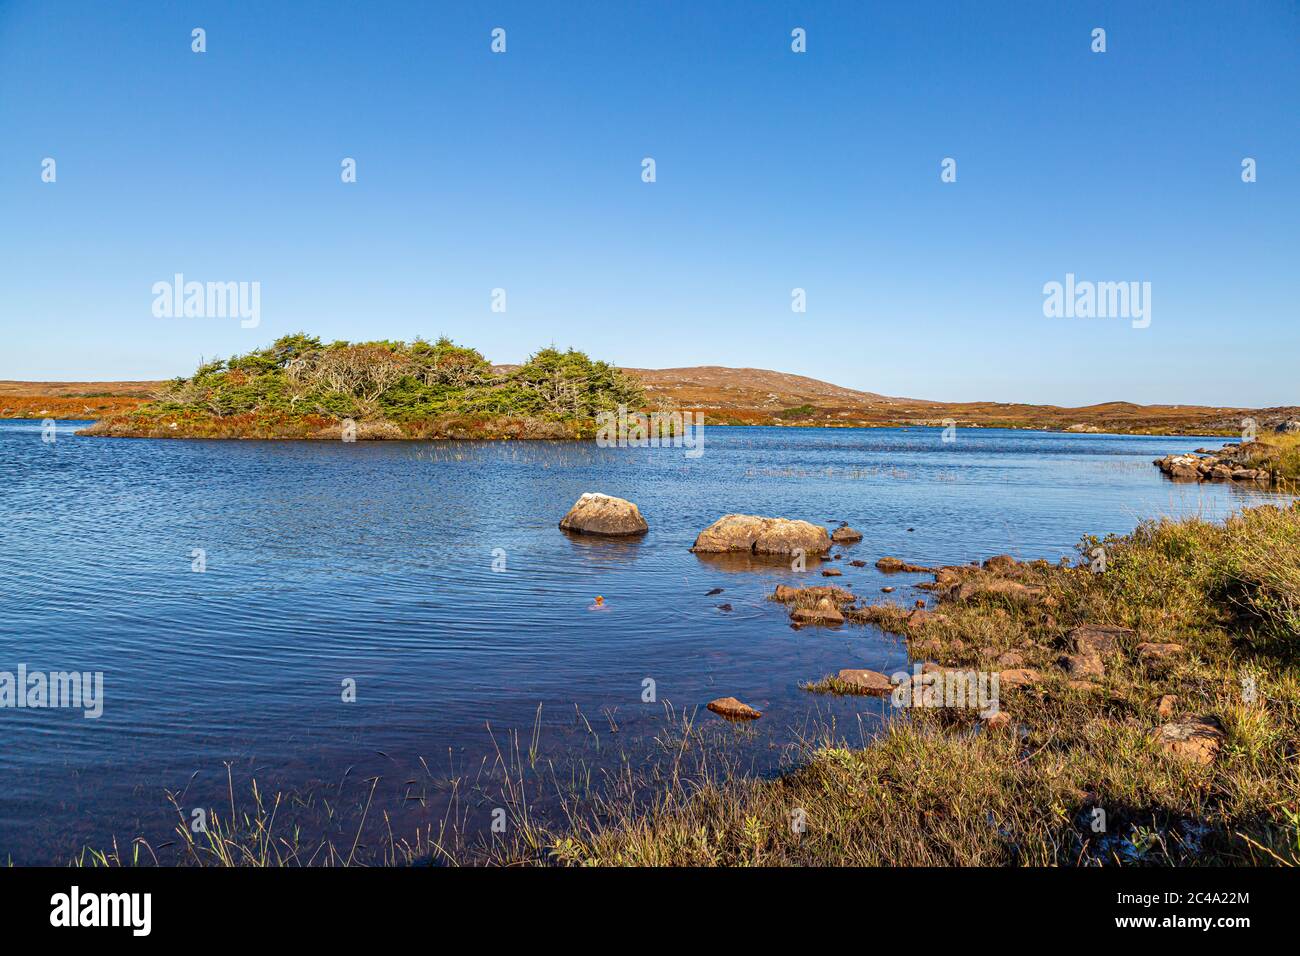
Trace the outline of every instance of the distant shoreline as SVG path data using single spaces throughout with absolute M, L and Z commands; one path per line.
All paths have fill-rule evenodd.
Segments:
M 777 372 L 707 366 L 677 369 L 624 369 L 646 389 L 646 407 L 702 411 L 708 425 L 842 428 L 917 427 L 1000 428 L 1048 432 L 1201 437 L 1239 437 L 1245 420 L 1253 420 L 1260 431 L 1268 431 L 1285 421 L 1300 419 L 1300 407 L 1247 408 L 1171 405 L 1143 405 L 1115 402 L 1079 407 L 982 402 L 945 403 L 877 395 Z M 93 421 L 127 416 L 153 400 L 168 382 L 38 382 L 0 381 L 0 418 Z M 539 438 L 585 437 L 587 425 L 546 422 L 544 428 L 514 416 L 497 428 L 478 415 L 478 423 L 467 429 L 463 421 L 450 428 L 447 421 L 396 424 L 401 436 L 377 420 L 372 425 L 392 438 L 482 437 Z M 166 429 L 190 437 L 307 438 L 336 436 L 315 434 L 340 420 L 281 423 L 279 428 L 207 427 Z M 154 427 L 132 429 L 121 426 L 92 432 L 123 437 L 181 437 Z

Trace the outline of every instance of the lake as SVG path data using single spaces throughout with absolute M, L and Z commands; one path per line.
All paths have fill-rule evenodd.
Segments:
M 556 762 L 575 757 L 593 768 L 640 761 L 653 751 L 667 705 L 739 733 L 701 709 L 714 697 L 734 695 L 766 712 L 745 741 L 756 772 L 773 772 L 811 714 L 869 727 L 887 705 L 875 699 L 814 697 L 796 685 L 846 666 L 896 669 L 907 661 L 903 643 L 872 628 L 792 630 L 783 607 L 764 599 L 776 583 L 821 583 L 814 562 L 803 576 L 778 563 L 746 569 L 689 553 L 695 534 L 724 513 L 741 512 L 849 524 L 865 535 L 846 555 L 872 562 L 886 554 L 923 564 L 960 563 L 998 553 L 1056 561 L 1086 533 L 1128 532 L 1144 516 L 1198 514 L 1215 519 L 1271 495 L 1231 484 L 1175 484 L 1161 477 L 1151 459 L 1223 440 L 966 429 L 945 443 L 940 429 L 707 428 L 703 456 L 689 459 L 682 449 L 599 448 L 593 443 L 338 443 L 133 440 L 76 437 L 84 423 L 59 422 L 55 442 L 43 442 L 40 422 L 2 421 L 0 439 L 0 672 L 103 671 L 103 716 L 88 720 L 79 709 L 0 708 L 0 862 L 64 864 L 85 845 L 103 848 L 143 835 L 155 849 L 175 838 L 168 790 L 182 807 L 229 807 L 227 764 L 238 800 L 255 777 L 263 792 L 328 793 L 338 815 L 308 801 L 279 808 L 276 830 L 363 832 L 362 854 L 388 824 L 400 835 L 445 816 L 457 778 L 458 812 L 470 827 L 486 826 L 495 803 L 480 782 L 509 730 Z M 594 490 L 636 501 L 651 530 L 633 542 L 569 537 L 556 524 L 581 493 Z M 855 593 L 912 603 L 920 575 L 887 575 L 837 562 Z M 364 826 L 355 816 L 374 792 Z M 642 700 L 647 677 L 657 700 Z

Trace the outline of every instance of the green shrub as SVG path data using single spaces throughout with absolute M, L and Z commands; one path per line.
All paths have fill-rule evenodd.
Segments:
M 160 400 L 138 411 L 148 418 L 163 412 L 177 414 L 190 411 L 220 418 L 251 413 L 268 413 L 407 422 L 451 415 L 489 415 L 535 417 L 558 421 L 587 419 L 621 404 L 636 408 L 644 401 L 640 384 L 617 368 L 576 350 L 542 349 L 514 371 L 498 372 L 477 350 L 458 346 L 444 336 L 431 343 L 420 338 L 411 343 L 384 340 L 356 343 L 337 341 L 325 344 L 317 337 L 297 333 L 281 337 L 269 346 L 227 359 L 205 362 L 191 377 L 172 380 Z

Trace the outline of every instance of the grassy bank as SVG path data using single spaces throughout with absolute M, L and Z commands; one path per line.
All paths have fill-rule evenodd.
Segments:
M 154 401 L 102 418 L 81 434 L 113 437 L 298 439 L 573 438 L 593 433 L 596 413 L 619 406 L 640 407 L 643 393 L 637 383 L 616 368 L 573 350 L 542 349 L 521 366 L 498 372 L 478 351 L 457 346 L 448 340 L 404 342 L 326 343 L 315 337 L 299 334 L 284 336 L 264 349 L 203 364 L 192 376 L 167 382 Z
M 1249 446 L 1245 457 L 1246 467 L 1251 467 L 1269 470 L 1280 480 L 1293 483 L 1300 482 L 1300 433 L 1275 434 L 1264 435 Z

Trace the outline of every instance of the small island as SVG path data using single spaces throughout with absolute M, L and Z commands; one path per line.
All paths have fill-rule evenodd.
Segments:
M 621 406 L 640 408 L 644 392 L 637 381 L 618 368 L 573 349 L 543 348 L 519 366 L 494 366 L 477 350 L 454 345 L 449 339 L 324 343 L 317 337 L 296 332 L 249 353 L 202 364 L 192 376 L 166 382 L 154 400 L 103 418 L 77 434 L 108 437 L 337 440 L 430 439 L 575 439 L 593 435 L 597 411 Z

